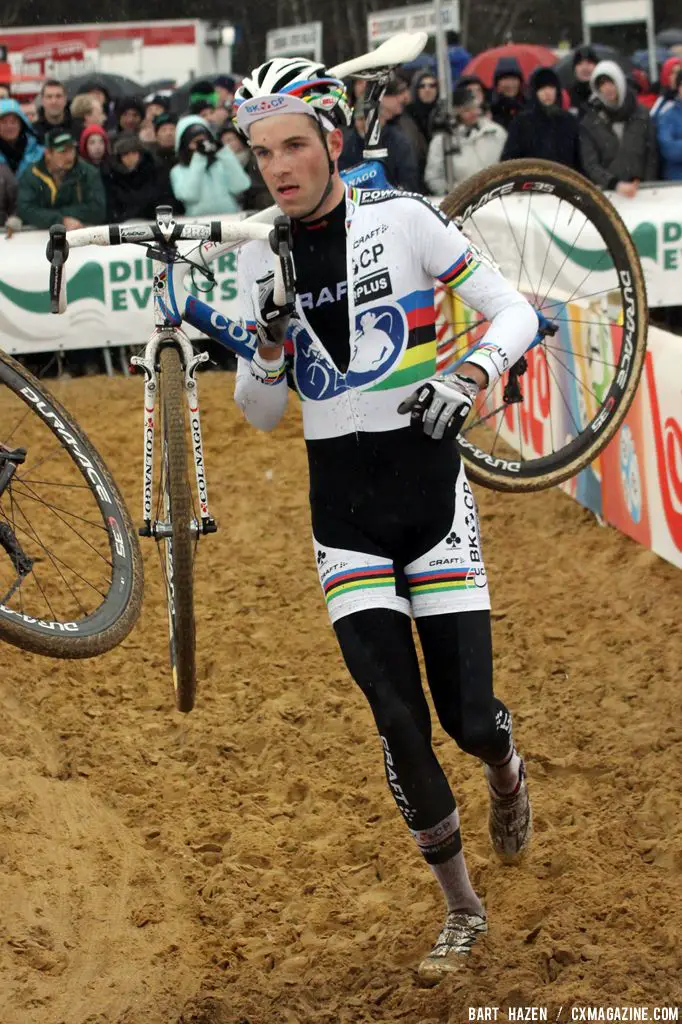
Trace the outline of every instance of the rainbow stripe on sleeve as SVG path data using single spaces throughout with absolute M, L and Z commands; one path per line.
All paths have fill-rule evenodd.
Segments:
M 439 279 L 450 288 L 456 288 L 462 285 L 474 272 L 480 264 L 471 249 L 467 249 L 457 261 L 453 264 L 442 274 L 438 275 Z

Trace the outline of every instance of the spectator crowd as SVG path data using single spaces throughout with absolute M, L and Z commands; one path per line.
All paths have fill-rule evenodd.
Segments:
M 424 67 L 409 77 L 400 69 L 392 78 L 381 101 L 381 146 L 387 150 L 386 176 L 393 185 L 427 195 L 442 196 L 448 188 L 493 163 L 523 157 L 549 159 L 583 173 L 599 187 L 634 197 L 640 182 L 663 179 L 682 180 L 682 58 L 673 57 L 662 66 L 659 96 L 643 93 L 640 77 L 628 78 L 617 62 L 599 59 L 588 44 L 573 53 L 573 82 L 565 89 L 552 67 L 538 67 L 527 82 L 515 57 L 501 57 L 496 66 L 491 90 L 478 78 L 464 75 L 456 79 L 449 113 L 439 94 L 438 76 Z M 156 205 L 165 204 L 189 216 L 262 209 L 271 202 L 255 161 L 231 120 L 235 80 L 223 75 L 214 82 L 196 82 L 183 117 L 172 114 L 168 94 L 112 99 L 101 86 L 86 87 L 69 104 L 63 82 L 46 80 L 36 104 L 21 104 L 6 93 L 0 97 L 0 224 L 15 216 L 25 225 L 43 229 L 61 221 L 67 228 L 153 217 Z M 353 124 L 347 131 L 340 166 L 342 170 L 362 161 L 365 128 L 364 81 L 355 79 L 348 83 L 353 107 Z

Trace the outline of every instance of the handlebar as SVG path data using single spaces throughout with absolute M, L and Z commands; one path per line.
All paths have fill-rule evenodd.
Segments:
M 295 301 L 294 269 L 291 255 L 292 241 L 290 220 L 283 216 L 276 217 L 274 225 L 249 220 L 237 221 L 214 220 L 206 223 L 175 223 L 171 207 L 158 207 L 156 223 L 129 225 L 104 225 L 67 231 L 61 223 L 50 227 L 46 255 L 50 265 L 50 300 L 52 313 L 64 313 L 67 307 L 66 284 L 64 269 L 71 248 L 92 245 L 104 246 L 131 243 L 157 243 L 160 250 L 172 250 L 179 241 L 209 241 L 217 243 L 257 240 L 268 241 L 273 252 L 278 257 L 274 266 L 274 302 L 282 306 Z

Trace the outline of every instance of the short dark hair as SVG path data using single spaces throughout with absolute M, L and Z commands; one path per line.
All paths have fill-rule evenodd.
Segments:
M 48 79 L 42 84 L 40 95 L 43 96 L 45 91 L 48 87 L 59 87 L 66 95 L 66 88 L 64 84 L 60 80 L 54 79 Z
M 460 45 L 460 33 L 454 30 L 450 29 L 446 31 L 446 45 Z

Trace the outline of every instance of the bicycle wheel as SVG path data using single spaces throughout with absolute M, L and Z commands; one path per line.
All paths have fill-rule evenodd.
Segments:
M 606 197 L 582 176 L 560 165 L 540 160 L 515 160 L 493 166 L 467 180 L 442 201 L 442 209 L 474 244 L 474 254 L 492 259 L 538 311 L 541 328 L 535 345 L 489 392 L 481 396 L 458 440 L 471 479 L 491 488 L 506 491 L 535 491 L 558 484 L 579 472 L 599 455 L 618 429 L 632 401 L 642 370 L 646 350 L 647 306 L 643 274 L 636 248 L 618 213 Z M 439 370 L 448 369 L 484 336 L 489 324 L 454 295 L 447 335 L 439 344 Z
M 193 570 L 196 523 L 188 474 L 185 423 L 184 373 L 179 352 L 171 345 L 160 350 L 160 386 L 163 448 L 160 492 L 163 502 L 167 535 L 160 540 L 168 609 L 170 658 L 177 710 L 190 712 L 194 705 L 196 682 L 195 643 L 195 624 L 193 606 Z
M 125 503 L 102 459 L 72 417 L 30 372 L 9 356 L 0 352 L 0 591 L 0 639 L 31 652 L 57 658 L 88 658 L 109 651 L 126 637 L 139 617 L 143 588 L 143 570 L 138 542 Z

